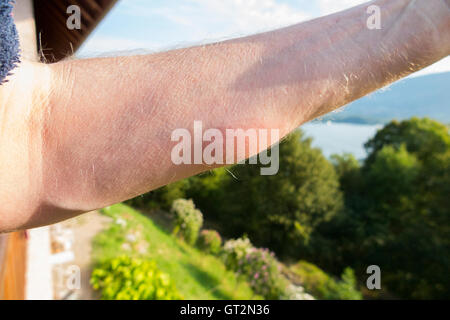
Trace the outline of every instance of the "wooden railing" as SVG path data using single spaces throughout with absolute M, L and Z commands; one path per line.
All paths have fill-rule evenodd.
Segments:
M 25 299 L 25 279 L 26 267 L 27 245 L 26 231 L 21 231 L 8 234 L 0 235 L 0 300 L 20 300 Z

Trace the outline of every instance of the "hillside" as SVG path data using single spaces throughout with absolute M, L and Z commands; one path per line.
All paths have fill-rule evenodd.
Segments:
M 92 256 L 94 264 L 100 261 L 122 255 L 136 255 L 156 261 L 158 267 L 170 276 L 176 284 L 179 291 L 185 299 L 262 299 L 253 293 L 246 281 L 241 280 L 232 272 L 227 270 L 221 260 L 186 244 L 172 236 L 157 225 L 147 216 L 132 208 L 123 204 L 118 204 L 102 209 L 102 212 L 114 220 L 107 229 L 99 233 L 94 239 Z
M 420 117 L 428 117 L 444 123 L 450 123 L 450 72 L 442 73 L 423 76 L 415 78 L 408 78 L 395 83 L 372 94 L 356 101 L 350 104 L 339 111 L 326 116 L 321 120 L 328 121 L 359 123 L 385 123 L 393 119 L 402 120 L 415 116 Z

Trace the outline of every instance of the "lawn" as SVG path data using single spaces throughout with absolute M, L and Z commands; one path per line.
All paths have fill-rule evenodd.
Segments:
M 93 241 L 93 251 L 92 256 L 94 263 L 121 255 L 131 255 L 154 260 L 162 271 L 170 275 L 184 299 L 259 299 L 260 297 L 254 295 L 248 284 L 242 278 L 238 278 L 233 272 L 227 270 L 219 258 L 205 253 L 183 242 L 166 231 L 147 216 L 136 210 L 124 204 L 118 204 L 102 209 L 102 213 L 113 218 L 113 221 L 108 228 L 98 234 Z

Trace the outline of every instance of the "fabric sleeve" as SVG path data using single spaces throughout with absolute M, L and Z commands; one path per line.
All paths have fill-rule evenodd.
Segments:
M 7 81 L 7 77 L 20 61 L 19 56 L 19 44 L 17 30 L 12 17 L 13 0 L 0 0 L 0 85 Z

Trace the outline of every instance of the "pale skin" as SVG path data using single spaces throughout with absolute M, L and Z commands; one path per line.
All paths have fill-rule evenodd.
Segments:
M 66 61 L 51 65 L 23 62 L 0 90 L 0 228 L 2 232 L 45 225 L 131 198 L 174 181 L 211 169 L 208 165 L 175 165 L 170 159 L 174 143 L 170 139 L 172 131 L 178 128 L 192 129 L 194 120 L 202 120 L 204 128 L 273 128 L 280 129 L 280 139 L 303 123 L 318 117 L 439 60 L 450 54 L 450 0 L 378 0 L 335 14 L 274 31 L 214 44 L 148 55 Z M 374 4 L 381 8 L 382 30 L 368 30 L 366 23 L 368 6 Z

